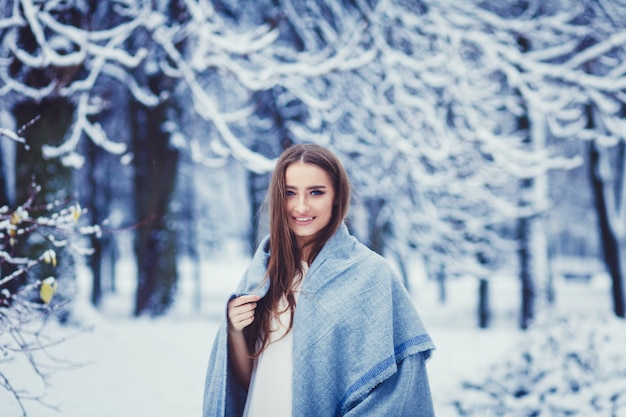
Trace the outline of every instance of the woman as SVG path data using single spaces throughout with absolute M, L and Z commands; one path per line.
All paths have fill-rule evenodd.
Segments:
M 344 224 L 350 202 L 350 189 L 347 175 L 340 161 L 327 149 L 318 145 L 306 144 L 289 147 L 278 159 L 268 192 L 270 235 L 262 241 L 236 292 L 228 303 L 225 323 L 221 326 L 213 346 L 206 381 L 203 417 L 242 416 L 252 417 L 401 416 L 434 416 L 425 363 L 434 347 L 406 291 L 385 260 L 352 237 Z

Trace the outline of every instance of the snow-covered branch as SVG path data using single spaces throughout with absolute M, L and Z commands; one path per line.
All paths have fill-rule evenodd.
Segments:
M 49 349 L 64 342 L 68 338 L 57 330 L 56 336 L 51 336 L 43 327 L 68 303 L 57 291 L 58 286 L 66 285 L 64 280 L 58 282 L 54 274 L 50 275 L 46 270 L 53 270 L 57 265 L 57 252 L 65 248 L 79 248 L 83 252 L 81 238 L 87 235 L 99 235 L 99 227 L 86 228 L 79 226 L 79 220 L 84 210 L 79 204 L 64 204 L 57 202 L 41 207 L 34 206 L 35 196 L 40 190 L 39 186 L 33 184 L 33 192 L 23 204 L 12 210 L 7 206 L 0 207 L 0 262 L 6 275 L 0 277 L 0 363 L 25 361 L 25 367 L 20 368 L 21 372 L 33 372 L 46 385 L 51 374 L 56 370 L 72 368 L 77 365 L 53 356 Z M 58 411 L 57 407 L 45 401 L 45 394 L 33 394 L 34 387 L 22 387 L 19 382 L 20 378 L 8 372 L 6 367 L 0 367 L 0 389 L 8 391 L 20 408 L 23 416 L 27 416 L 27 403 L 33 401 Z M 48 247 L 36 256 L 22 254 L 23 243 L 35 234 Z
M 75 150 L 83 132 L 97 144 L 109 143 L 98 138 L 106 137 L 105 133 L 94 128 L 84 115 L 84 101 L 90 101 L 98 86 L 112 78 L 118 81 L 140 102 L 147 106 L 155 106 L 172 91 L 152 91 L 144 85 L 143 77 L 161 69 L 161 76 L 173 78 L 191 92 L 198 116 L 215 127 L 220 139 L 233 156 L 254 171 L 266 171 L 272 168 L 273 162 L 249 150 L 235 134 L 231 125 L 245 123 L 244 119 L 234 121 L 223 114 L 219 104 L 220 99 L 204 89 L 203 81 L 215 74 L 226 83 L 235 83 L 248 92 L 239 101 L 239 107 L 245 108 L 252 93 L 277 87 L 296 88 L 296 80 L 318 78 L 331 73 L 351 71 L 370 62 L 376 55 L 363 47 L 363 37 L 367 34 L 362 21 L 345 19 L 345 30 L 340 32 L 330 27 L 324 27 L 325 47 L 298 51 L 284 46 L 282 29 L 267 22 L 245 27 L 234 26 L 215 11 L 209 2 L 185 1 L 188 20 L 163 14 L 148 2 L 118 3 L 107 12 L 116 24 L 97 30 L 62 21 L 54 11 L 62 5 L 51 3 L 42 8 L 32 0 L 21 0 L 14 3 L 13 16 L 2 21 L 9 31 L 1 46 L 22 69 L 22 73 L 42 71 L 51 68 L 59 72 L 80 68 L 75 77 L 52 76 L 46 84 L 34 86 L 0 68 L 4 96 L 28 97 L 38 100 L 58 94 L 78 102 L 75 122 L 63 145 L 45 150 L 49 157 L 60 157 Z M 27 47 L 17 31 L 18 24 L 28 26 L 35 44 Z M 138 38 L 145 39 L 136 50 L 130 50 L 128 45 Z
M 38 99 L 60 95 L 77 104 L 73 125 L 61 146 L 44 148 L 48 157 L 76 156 L 81 138 L 87 138 L 113 153 L 125 153 L 124 145 L 110 141 L 99 120 L 101 93 L 112 79 L 138 102 L 147 107 L 189 98 L 190 117 L 207 128 L 202 140 L 179 129 L 175 140 L 188 142 L 184 148 L 194 150 L 194 159 L 213 166 L 233 157 L 253 172 L 267 172 L 273 168 L 274 160 L 255 151 L 251 143 L 274 128 L 294 142 L 313 141 L 333 147 L 344 155 L 364 198 L 384 202 L 375 224 L 386 224 L 403 231 L 406 242 L 433 241 L 433 246 L 474 257 L 493 237 L 496 223 L 537 214 L 547 206 L 542 202 L 533 207 L 513 208 L 511 192 L 520 180 L 539 177 L 554 169 L 569 169 L 579 161 L 556 156 L 553 149 L 529 146 L 529 135 L 537 134 L 519 126 L 532 110 L 542 113 L 542 128 L 552 138 L 604 139 L 620 140 L 624 127 L 621 102 L 626 94 L 626 34 L 623 28 L 607 26 L 601 21 L 583 24 L 589 16 L 584 5 L 571 1 L 561 8 L 534 2 L 524 9 L 473 1 L 437 1 L 407 2 L 380 0 L 372 11 L 370 2 L 307 2 L 283 0 L 271 10 L 255 11 L 254 6 L 223 13 L 207 1 L 186 0 L 178 3 L 179 15 L 169 15 L 163 4 L 141 1 L 115 1 L 112 7 L 98 9 L 98 25 L 64 21 L 55 11 L 62 3 L 48 3 L 41 9 L 34 0 L 15 1 L 12 14 L 0 21 L 7 34 L 0 45 L 7 64 L 0 65 L 0 95 Z M 585 110 L 587 104 L 600 109 L 602 126 L 588 127 Z M 258 110 L 267 104 L 279 115 L 275 120 Z M 410 217 L 389 207 L 404 207 L 407 211 L 412 204 L 418 207 Z M 257 96 L 267 93 L 273 103 L 263 103 Z M 32 38 L 19 37 L 23 28 L 29 28 Z M 33 74 L 39 77 L 36 85 L 28 82 Z

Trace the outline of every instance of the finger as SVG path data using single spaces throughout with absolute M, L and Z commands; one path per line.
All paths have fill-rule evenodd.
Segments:
M 233 303 L 228 305 L 228 309 L 229 311 L 242 312 L 253 310 L 256 308 L 257 304 L 256 302 L 248 302 L 241 304 L 237 303 Z
M 253 303 L 257 302 L 260 298 L 260 296 L 256 295 L 246 295 L 238 297 L 232 299 L 229 304 L 231 304 L 231 302 L 234 307 L 239 306 L 249 303 Z
M 257 295 L 245 295 L 231 299 L 228 304 L 228 314 L 229 327 L 239 331 L 251 324 L 254 320 L 255 310 L 257 306 L 257 302 L 261 297 Z
M 246 320 L 254 316 L 257 305 L 257 303 L 247 303 L 242 305 L 236 306 L 229 306 L 227 314 L 229 319 L 233 324 L 237 324 L 243 320 Z
M 244 323 L 246 325 L 251 324 L 255 317 L 254 311 L 253 311 L 246 315 L 242 315 L 240 318 L 240 322 L 243 326 Z
M 236 317 L 231 319 L 231 328 L 232 328 L 239 331 L 251 324 L 254 320 L 254 311 L 252 311 L 245 315 L 240 315 Z
M 237 318 L 247 317 L 251 314 L 253 314 L 256 309 L 256 303 L 251 303 L 253 304 L 247 304 L 243 306 L 237 307 L 231 309 L 230 308 L 228 313 L 230 317 Z
M 254 322 L 254 317 L 252 317 L 242 322 L 241 323 L 241 329 L 245 329 L 244 328 L 249 326 L 250 325 Z

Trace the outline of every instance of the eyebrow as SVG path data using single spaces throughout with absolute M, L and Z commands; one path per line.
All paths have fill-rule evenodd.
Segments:
M 313 185 L 315 186 L 310 186 L 305 188 L 305 190 L 320 189 L 325 189 L 328 187 L 324 185 Z M 289 189 L 297 189 L 298 187 L 292 185 L 288 185 L 287 183 L 286 188 Z

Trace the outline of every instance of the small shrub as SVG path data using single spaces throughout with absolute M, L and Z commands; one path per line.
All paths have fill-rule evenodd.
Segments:
M 539 321 L 530 328 L 522 345 L 507 359 L 492 366 L 486 374 L 471 381 L 465 381 L 453 395 L 452 403 L 460 416 L 478 416 L 482 417 L 501 416 L 513 417 L 546 416 L 552 417 L 567 416 L 589 417 L 596 416 L 626 416 L 626 326 L 626 322 L 611 316 L 586 317 L 575 315 L 556 315 Z
M 34 185 L 32 194 L 28 201 L 13 210 L 6 206 L 0 207 L 0 364 L 26 360 L 33 372 L 46 384 L 51 372 L 68 364 L 47 354 L 47 349 L 64 341 L 64 336 L 50 337 L 45 331 L 45 324 L 62 310 L 68 299 L 56 295 L 58 287 L 65 281 L 58 283 L 55 271 L 58 253 L 66 253 L 70 250 L 84 255 L 90 252 L 82 246 L 84 236 L 90 234 L 100 234 L 99 228 L 92 226 L 80 226 L 79 222 L 83 209 L 76 203 L 63 204 L 59 202 L 40 207 L 33 207 L 32 203 L 39 187 Z M 25 401 L 31 400 L 55 408 L 45 402 L 42 396 L 33 395 L 27 390 L 16 386 L 0 365 L 0 387 L 10 392 L 22 411 L 22 416 L 27 416 Z M 19 253 L 21 247 L 20 243 L 27 239 L 34 240 L 38 243 L 30 248 L 42 248 L 34 257 Z

